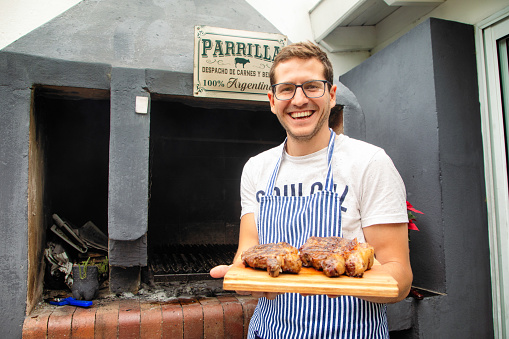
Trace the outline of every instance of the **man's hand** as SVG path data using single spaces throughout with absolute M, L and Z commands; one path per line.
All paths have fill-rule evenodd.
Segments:
M 236 291 L 237 294 L 242 295 L 251 295 L 256 298 L 259 298 L 264 297 L 270 300 L 272 300 L 276 298 L 280 293 L 265 292 L 245 291 Z M 216 278 L 223 278 L 231 267 L 233 266 L 233 264 L 231 265 L 220 265 L 215 267 L 210 270 L 210 273 L 211 277 Z
M 223 278 L 231 267 L 233 265 L 220 265 L 211 269 L 210 272 L 211 277 L 216 278 Z
M 240 223 L 239 246 L 232 265 L 220 265 L 215 267 L 210 270 L 211 277 L 216 278 L 223 278 L 232 266 L 244 267 L 241 258 L 242 252 L 251 247 L 259 244 L 258 239 L 258 234 L 253 213 L 250 213 L 243 216 Z M 236 291 L 237 294 L 244 295 L 251 295 L 257 298 L 264 297 L 270 300 L 275 299 L 280 293 L 240 291 Z

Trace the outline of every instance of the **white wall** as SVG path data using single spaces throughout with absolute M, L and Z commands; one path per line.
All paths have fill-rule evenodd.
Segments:
M 82 0 L 0 0 L 0 50 L 6 46 L 80 2 Z M 509 5 L 508 0 L 446 0 L 442 5 L 418 20 L 402 29 L 395 31 L 397 24 L 394 20 L 389 19 L 379 25 L 377 34 L 383 38 L 379 40 L 379 45 L 371 52 L 376 52 L 395 40 L 426 19 L 431 16 L 439 18 L 473 24 L 480 22 L 485 18 Z M 252 6 L 293 42 L 309 40 L 314 40 L 309 17 L 309 10 L 322 0 L 245 0 Z M 370 56 L 370 52 L 328 53 L 333 64 L 336 77 L 347 72 Z
M 380 23 L 377 27 L 377 38 L 378 44 L 371 52 L 328 53 L 334 67 L 335 77 L 345 73 L 359 64 L 372 54 L 382 49 L 428 18 L 433 17 L 475 25 L 484 19 L 506 7 L 509 6 L 509 0 L 447 0 L 442 4 L 426 15 L 403 27 L 398 20 L 398 16 L 392 16 Z M 294 42 L 306 40 L 314 40 L 313 34 L 308 14 L 310 9 L 322 0 L 245 0 L 264 16 L 284 34 L 288 36 L 290 41 Z
M 290 42 L 296 42 L 308 40 L 314 40 L 309 16 L 309 10 L 321 0 L 245 0 L 247 2 L 284 34 L 288 36 Z
M 2 49 L 16 40 L 70 8 L 82 0 L 0 0 L 0 49 Z
M 309 15 L 309 11 L 322 0 L 245 0 L 285 35 L 287 35 L 290 42 L 297 42 L 309 40 L 314 42 L 314 35 L 312 31 Z M 370 56 L 369 52 L 364 51 L 362 52 L 332 53 L 327 53 L 333 65 L 335 80 L 340 75 L 346 72 L 359 64 L 364 60 Z

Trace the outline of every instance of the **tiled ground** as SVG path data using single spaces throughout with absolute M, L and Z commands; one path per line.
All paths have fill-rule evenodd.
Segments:
M 67 306 L 56 306 L 46 305 L 37 309 L 26 317 L 23 328 L 23 338 L 156 338 L 183 338 L 187 339 L 202 338 L 245 338 L 247 334 L 247 327 L 257 302 L 255 298 L 232 294 L 223 296 L 200 298 L 180 298 L 170 301 L 163 302 L 155 301 L 142 301 L 135 299 L 122 299 L 103 302 L 95 302 L 93 306 L 86 308 Z

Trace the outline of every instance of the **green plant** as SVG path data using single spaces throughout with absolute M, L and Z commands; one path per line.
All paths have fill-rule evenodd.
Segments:
M 87 267 L 92 265 L 98 267 L 98 272 L 99 276 L 100 276 L 107 273 L 109 269 L 109 262 L 108 257 L 102 260 L 97 262 L 93 259 L 92 258 L 92 262 L 90 262 L 91 258 L 89 256 L 86 261 L 84 261 L 80 264 L 78 264 L 79 268 L 79 275 L 81 279 L 85 279 L 87 274 Z
M 79 266 L 79 273 L 80 279 L 84 279 L 86 278 L 87 268 L 88 265 L 90 260 L 90 258 L 89 256 L 85 262 L 83 262 L 83 274 L 82 271 L 82 266 L 81 264 L 77 265 Z
M 108 272 L 109 268 L 109 261 L 107 256 L 106 258 L 99 262 L 95 264 L 98 268 L 98 274 L 101 275 L 105 274 Z

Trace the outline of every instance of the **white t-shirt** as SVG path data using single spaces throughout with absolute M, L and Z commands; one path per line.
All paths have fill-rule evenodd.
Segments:
M 392 161 L 383 149 L 365 142 L 350 138 L 341 134 L 336 137 L 332 164 L 334 181 L 337 193 L 341 195 L 347 184 L 348 190 L 342 206 L 347 209 L 341 213 L 343 237 L 351 239 L 356 238 L 361 242 L 365 241 L 362 228 L 376 224 L 397 223 L 408 223 L 408 218 L 406 206 L 406 191 L 402 180 Z M 297 157 L 291 156 L 284 152 L 275 187 L 276 194 L 287 196 L 291 195 L 306 196 L 323 187 L 327 170 L 327 147 L 317 152 L 305 156 Z M 267 184 L 279 157 L 283 151 L 283 144 L 248 159 L 244 167 L 241 180 L 241 190 L 242 216 L 248 213 L 254 213 L 256 222 L 258 220 L 259 198 L 264 195 Z

